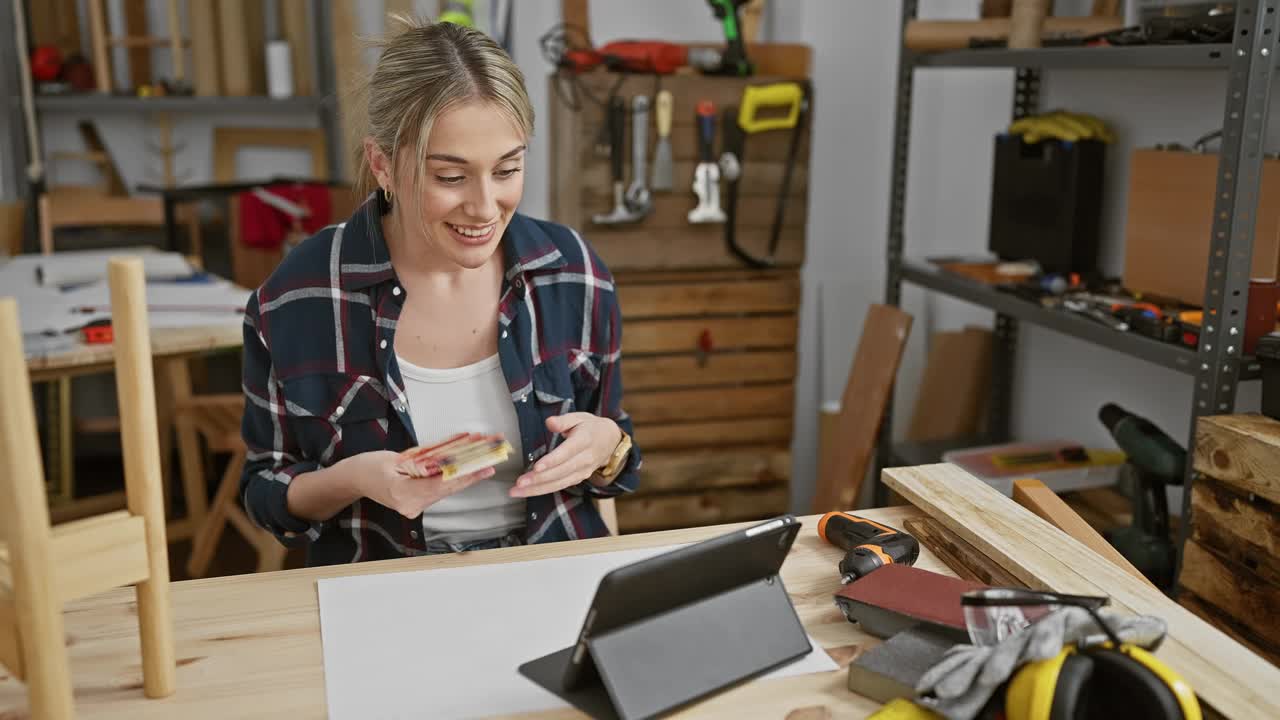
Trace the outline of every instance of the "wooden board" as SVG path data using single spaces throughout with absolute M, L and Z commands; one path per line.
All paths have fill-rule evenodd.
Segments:
M 790 381 L 796 376 L 796 352 L 786 351 L 715 352 L 700 358 L 694 354 L 627 357 L 622 362 L 623 387 L 629 395 L 636 391 L 666 388 L 699 387 L 724 384 L 727 379 L 744 383 Z
M 628 393 L 626 404 L 627 411 L 636 424 L 710 420 L 727 420 L 765 416 L 790 418 L 793 411 L 794 387 L 791 383 L 779 384 L 650 391 Z
M 745 271 L 712 277 L 702 273 L 686 274 L 678 279 L 670 279 L 667 275 L 656 281 L 646 282 L 643 275 L 616 279 L 618 296 L 624 319 L 629 320 L 641 318 L 737 314 L 763 312 L 796 312 L 799 308 L 801 291 L 798 272 L 758 273 Z
M 591 224 L 589 220 L 576 225 L 612 271 L 631 270 L 718 269 L 743 267 L 743 262 L 731 253 L 725 242 L 722 225 L 704 224 L 690 225 L 680 232 L 654 232 L 640 224 L 609 226 Z M 802 264 L 805 256 L 805 233 L 801 228 L 783 227 L 780 233 L 775 261 L 779 267 L 796 268 Z M 768 228 L 744 228 L 737 232 L 737 244 L 758 257 L 766 256 L 771 237 Z
M 254 94 L 254 81 L 252 75 L 253 62 L 251 56 L 250 40 L 245 14 L 248 7 L 246 0 L 217 0 L 220 71 L 223 93 L 228 96 L 248 96 Z
M 691 352 L 699 350 L 699 339 L 704 333 L 709 333 L 713 351 L 743 349 L 795 348 L 798 332 L 795 315 L 769 315 L 741 318 L 721 317 L 689 319 L 630 321 L 625 326 L 622 343 L 624 355 L 631 356 L 647 353 Z
M 151 46 L 134 46 L 127 49 L 127 65 L 131 88 L 137 88 L 153 82 L 152 73 Z M 147 0 L 124 0 L 123 5 L 125 28 L 124 36 L 139 38 L 150 35 L 147 14 Z
M 1201 477 L 1193 484 L 1191 501 L 1192 513 L 1192 537 L 1203 545 L 1226 557 L 1251 569 L 1268 582 L 1280 585 L 1280 508 L 1265 501 L 1250 499 L 1207 477 Z
M 678 452 L 674 451 L 646 453 L 636 496 L 644 496 L 674 491 L 682 492 L 732 487 L 763 486 L 785 483 L 791 474 L 792 457 L 786 446 L 760 446 L 753 448 L 704 449 Z
M 847 382 L 843 392 L 840 415 L 836 420 L 835 437 L 827 455 L 819 459 L 819 475 L 812 508 L 814 512 L 852 509 L 856 504 L 876 446 L 876 440 L 912 322 L 911 316 L 895 307 L 873 303 L 866 313 L 858 346 L 851 364 Z
M 54 45 L 60 50 L 64 59 L 72 54 L 82 52 L 78 15 L 78 0 L 41 0 L 37 2 L 26 2 L 25 6 L 30 30 L 30 48 L 46 45 Z
M 1280 423 L 1261 415 L 1240 415 L 1202 417 L 1197 424 L 1193 466 L 1197 472 L 1208 475 L 1225 484 L 1247 493 L 1255 493 L 1274 503 L 1280 503 Z
M 1246 566 L 1221 556 L 1193 540 L 1189 540 L 1184 547 L 1182 565 L 1178 580 L 1179 584 L 1225 612 L 1239 623 L 1251 629 L 1272 647 L 1280 649 L 1280 623 L 1276 622 L 1275 612 L 1280 606 L 1280 585 L 1265 580 Z
M 223 95 L 220 78 L 222 73 L 219 59 L 220 49 L 220 27 L 217 0 L 208 0 L 208 2 L 187 2 L 188 24 L 190 28 L 202 30 L 197 32 L 189 32 L 190 36 L 193 70 L 193 89 L 196 96 L 209 97 Z
M 1028 587 L 1025 583 L 993 561 L 967 541 L 960 537 L 933 518 L 925 517 L 907 520 L 903 529 L 910 534 L 942 560 L 962 578 L 996 587 Z
M 1079 515 L 1073 510 L 1051 489 L 1037 479 L 1015 479 L 1013 483 L 1013 500 L 1080 542 L 1143 582 L 1151 584 L 1149 580 Z
M 1181 590 L 1177 597 L 1178 603 L 1223 632 L 1253 652 L 1274 665 L 1280 666 L 1280 651 L 1266 647 L 1260 639 L 1249 629 L 1242 626 L 1223 611 L 1197 597 L 1189 591 Z
M 784 446 L 789 445 L 792 437 L 793 417 L 754 417 L 696 422 L 676 422 L 653 424 L 637 424 L 635 428 L 637 441 L 642 442 L 647 462 L 648 454 L 654 450 L 682 449 L 712 446 L 775 445 Z
M 314 52 L 312 42 L 312 34 L 309 28 L 308 17 L 308 8 L 311 3 L 306 0 L 279 0 L 283 37 L 289 43 L 294 96 L 310 96 L 315 94 Z
M 617 505 L 619 528 L 623 533 L 651 530 L 698 526 L 766 518 L 786 512 L 789 502 L 789 489 L 784 485 L 761 488 L 738 488 L 718 490 L 713 493 L 697 493 L 648 496 L 625 496 L 618 498 Z
M 990 381 L 992 350 L 993 345 L 991 331 L 981 328 L 967 328 L 961 331 L 946 331 L 934 333 L 931 339 L 928 356 L 906 438 L 915 442 L 974 436 L 981 431 Z
M 1273 689 L 1280 686 L 1280 670 L 1154 589 L 1136 579 L 994 489 L 955 466 L 942 464 L 888 469 L 883 473 L 886 485 L 941 522 L 1029 585 L 1041 584 L 1059 592 L 1110 596 L 1113 609 L 1162 617 L 1168 625 L 1168 634 L 1155 655 L 1177 672 L 1193 687 L 1201 699 L 1228 718 L 1280 717 L 1280 702 Z

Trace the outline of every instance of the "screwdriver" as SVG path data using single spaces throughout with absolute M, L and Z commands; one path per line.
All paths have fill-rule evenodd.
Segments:
M 842 582 L 847 584 L 885 565 L 896 563 L 910 566 L 917 560 L 919 553 L 919 543 L 912 535 L 849 513 L 832 511 L 824 515 L 818 523 L 818 534 L 829 543 L 847 552 L 838 567 Z

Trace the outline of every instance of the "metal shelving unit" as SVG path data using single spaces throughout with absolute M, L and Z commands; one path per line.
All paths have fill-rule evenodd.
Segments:
M 899 305 L 904 281 L 994 310 L 996 343 L 988 435 L 994 441 L 1008 438 L 1013 363 L 1019 322 L 1031 323 L 1193 376 L 1194 387 L 1188 448 L 1193 445 L 1197 417 L 1233 411 L 1238 382 L 1258 377 L 1258 363 L 1243 355 L 1242 344 L 1254 226 L 1252 218 L 1258 200 L 1269 98 L 1280 41 L 1280 0 L 1239 0 L 1232 44 L 1105 47 L 1054 47 L 1024 50 L 978 49 L 919 54 L 901 47 L 896 94 L 887 254 L 888 274 L 886 304 Z M 1116 331 L 1071 314 L 1051 310 L 905 258 L 903 229 L 914 69 L 923 67 L 1015 68 L 1014 119 L 1037 111 L 1041 71 L 1056 69 L 1217 69 L 1227 71 L 1227 83 L 1223 113 L 1223 141 L 1218 169 L 1212 233 L 1209 243 L 1204 325 L 1198 349 L 1190 349 Z M 882 433 L 878 456 L 883 467 L 893 456 L 888 431 Z M 917 14 L 917 0 L 903 0 L 902 27 Z M 1191 523 L 1183 523 L 1178 555 L 1186 538 Z M 1190 491 L 1184 493 L 1183 516 L 1190 512 Z M 1197 476 L 1188 466 L 1186 480 L 1187 489 Z M 917 461 L 920 447 L 909 453 Z M 883 497 L 883 487 L 877 485 L 877 497 Z

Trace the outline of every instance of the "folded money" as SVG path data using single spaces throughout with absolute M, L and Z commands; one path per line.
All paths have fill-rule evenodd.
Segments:
M 400 472 L 413 477 L 434 477 L 447 480 L 477 472 L 504 462 L 514 448 L 500 435 L 488 435 L 477 433 L 460 433 L 434 445 L 414 447 L 402 452 L 397 467 Z

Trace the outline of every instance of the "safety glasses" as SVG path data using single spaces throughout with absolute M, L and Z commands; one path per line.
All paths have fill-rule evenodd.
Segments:
M 994 645 L 1015 634 L 1061 606 L 1074 606 L 1084 608 L 1117 648 L 1121 644 L 1119 639 L 1098 613 L 1098 609 L 1108 604 L 1109 598 L 1102 596 L 1085 596 L 1011 588 L 985 588 L 964 593 L 960 599 L 970 641 L 975 645 Z

